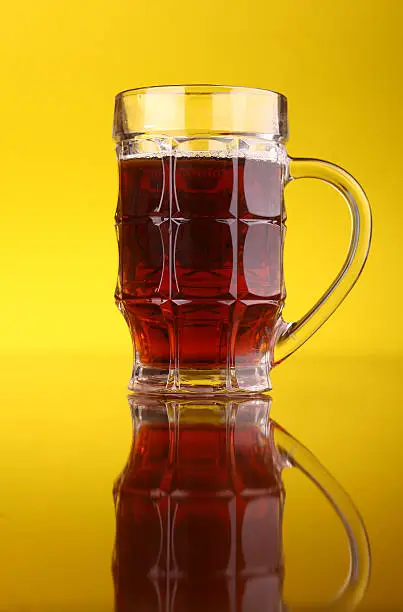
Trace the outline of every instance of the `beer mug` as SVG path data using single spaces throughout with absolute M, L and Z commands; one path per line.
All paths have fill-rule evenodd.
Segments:
M 130 328 L 135 354 L 130 389 L 147 393 L 162 392 L 226 393 L 261 392 L 271 389 L 270 370 L 303 344 L 327 319 L 346 296 L 356 281 L 365 262 L 370 243 L 371 219 L 369 204 L 361 187 L 346 171 L 328 162 L 314 159 L 290 158 L 285 147 L 288 133 L 286 97 L 272 91 L 238 87 L 192 85 L 153 87 L 122 92 L 116 98 L 113 132 L 119 165 L 119 195 L 116 216 L 116 224 L 119 246 L 119 271 L 116 300 Z M 283 320 L 282 312 L 286 295 L 283 271 L 283 251 L 285 232 L 284 188 L 290 181 L 301 178 L 316 178 L 333 185 L 347 202 L 352 218 L 351 241 L 346 260 L 334 281 L 317 303 L 296 322 L 288 323 Z

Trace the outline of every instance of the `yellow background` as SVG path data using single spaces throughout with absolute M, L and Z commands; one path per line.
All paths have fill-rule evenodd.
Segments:
M 113 536 L 112 481 L 123 466 L 131 435 L 125 388 L 131 365 L 130 335 L 112 300 L 118 259 L 112 220 L 117 196 L 117 177 L 111 133 L 114 94 L 129 87 L 171 83 L 219 83 L 275 89 L 288 96 L 290 125 L 289 154 L 320 157 L 344 166 L 362 183 L 372 203 L 375 235 L 367 268 L 347 302 L 309 343 L 274 373 L 274 417 L 312 448 L 351 494 L 365 517 L 373 547 L 373 578 L 363 610 L 402 609 L 403 589 L 400 573 L 403 538 L 401 377 L 402 373 L 401 268 L 402 186 L 399 161 L 402 139 L 402 64 L 403 12 L 399 0 L 291 0 L 282 3 L 269 0 L 84 1 L 23 0 L 2 6 L 0 24 L 0 121 L 1 125 L 0 170 L 2 292 L 0 326 L 1 349 L 0 498 L 0 609 L 9 612 L 27 610 L 110 610 L 112 595 L 109 564 Z M 300 181 L 287 188 L 288 230 L 286 245 L 287 317 L 294 320 L 317 299 L 339 269 L 349 240 L 348 215 L 342 199 L 328 188 L 313 181 Z M 291 474 L 286 520 L 290 591 L 300 598 L 323 594 L 343 566 L 343 540 L 316 494 Z

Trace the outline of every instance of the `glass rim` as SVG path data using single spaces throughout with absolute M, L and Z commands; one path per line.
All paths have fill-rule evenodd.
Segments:
M 175 95 L 197 95 L 242 94 L 250 94 L 266 96 L 275 96 L 286 102 L 288 98 L 283 94 L 274 90 L 237 85 L 210 84 L 200 83 L 189 84 L 185 83 L 183 84 L 175 84 L 153 85 L 126 89 L 121 91 L 115 96 L 115 101 L 132 95 L 139 95 L 149 93 L 163 93 Z

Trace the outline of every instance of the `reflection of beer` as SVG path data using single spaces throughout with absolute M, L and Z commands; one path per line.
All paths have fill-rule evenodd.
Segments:
M 218 369 L 230 366 L 252 368 L 261 363 L 271 342 L 274 326 L 280 314 L 285 296 L 282 269 L 282 246 L 284 213 L 282 197 L 284 167 L 258 157 L 208 157 L 201 152 L 185 157 L 141 157 L 120 160 L 120 195 L 116 217 L 119 238 L 120 268 L 117 299 L 124 312 L 135 339 L 138 360 L 142 365 L 166 371 L 170 365 L 177 368 Z
M 117 525 L 113 567 L 117 612 L 280 612 L 283 569 L 281 530 L 283 491 L 278 467 L 268 439 L 255 425 L 239 426 L 230 435 L 225 425 L 180 424 L 176 427 L 150 424 L 142 425 L 139 420 L 139 427 L 128 462 L 115 488 Z

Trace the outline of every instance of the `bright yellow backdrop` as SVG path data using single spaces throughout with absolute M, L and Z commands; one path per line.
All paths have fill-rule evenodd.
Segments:
M 367 599 L 368 610 L 403 605 L 403 590 L 399 570 L 403 545 L 401 477 L 403 458 L 400 378 L 402 373 L 401 268 L 400 232 L 403 225 L 401 167 L 403 80 L 402 67 L 403 11 L 398 0 L 291 0 L 287 2 L 219 0 L 161 2 L 24 0 L 2 6 L 0 25 L 1 128 L 0 169 L 2 292 L 0 326 L 1 349 L 0 358 L 2 406 L 0 437 L 0 579 L 0 608 L 12 612 L 19 610 L 107 610 L 112 597 L 108 561 L 113 537 L 111 482 L 122 467 L 128 450 L 130 427 L 124 389 L 130 371 L 131 351 L 128 331 L 112 300 L 118 260 L 112 221 L 117 194 L 117 176 L 111 134 L 114 93 L 130 87 L 177 83 L 218 83 L 275 89 L 288 96 L 291 137 L 287 148 L 291 155 L 322 157 L 344 166 L 363 184 L 371 201 L 374 215 L 374 240 L 368 266 L 347 302 L 310 343 L 274 374 L 274 416 L 317 453 L 352 494 L 366 519 L 374 549 L 374 578 Z M 340 267 L 348 242 L 348 214 L 342 199 L 325 186 L 309 180 L 287 187 L 288 229 L 286 248 L 286 274 L 289 297 L 285 316 L 296 318 L 320 295 Z M 316 519 L 303 485 L 293 482 L 296 494 L 289 493 L 290 526 L 287 532 L 293 576 L 298 580 L 298 556 L 303 567 L 299 582 L 315 586 L 314 559 L 305 563 L 299 528 L 322 548 L 335 547 L 326 518 Z

